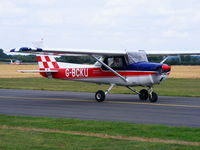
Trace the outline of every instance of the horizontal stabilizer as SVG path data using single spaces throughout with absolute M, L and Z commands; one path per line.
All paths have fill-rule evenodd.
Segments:
M 20 70 L 17 72 L 24 73 L 55 73 L 59 71 L 57 70 Z

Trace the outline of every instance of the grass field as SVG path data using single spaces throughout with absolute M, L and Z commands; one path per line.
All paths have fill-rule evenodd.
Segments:
M 200 66 L 172 66 L 172 69 L 170 74 L 170 78 L 200 78 Z
M 13 89 L 24 89 L 43 90 L 47 90 L 70 91 L 91 92 L 95 92 L 100 89 L 105 91 L 108 87 L 108 85 L 96 85 L 98 84 L 80 82 L 61 80 L 52 79 L 40 78 L 0 78 L 0 88 Z M 162 83 L 163 84 L 157 85 L 155 86 L 155 90 L 159 95 L 172 96 L 183 96 L 200 97 L 200 79 L 169 79 Z M 128 94 L 134 94 L 133 92 L 124 87 L 117 86 L 112 89 L 111 93 Z M 138 90 L 142 88 L 140 87 L 139 86 Z
M 0 78 L 26 78 L 35 77 L 39 77 L 41 76 L 37 73 L 20 73 L 16 71 L 20 70 L 38 70 L 38 66 L 36 65 L 16 65 L 0 64 Z M 200 78 L 200 66 L 172 66 L 172 70 L 169 78 Z
M 32 117 L 21 117 L 0 115 L 0 149 L 17 149 L 21 150 L 30 149 L 53 149 L 51 150 L 60 149 L 115 149 L 119 150 L 124 149 L 128 150 L 131 149 L 143 150 L 144 149 L 153 150 L 155 149 L 166 150 L 170 149 L 175 150 L 175 149 L 196 150 L 200 149 L 200 128 L 176 127 L 170 127 L 158 125 L 147 125 L 128 123 L 115 122 L 97 121 L 89 121 L 74 119 L 69 119 Z
M 20 70 L 38 70 L 38 66 L 36 65 L 16 65 L 4 64 L 0 64 L 0 78 L 20 78 L 35 77 L 39 77 L 41 76 L 37 73 L 20 73 L 16 71 Z

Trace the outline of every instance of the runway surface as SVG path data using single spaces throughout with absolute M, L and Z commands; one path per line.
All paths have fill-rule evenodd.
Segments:
M 181 126 L 200 127 L 200 98 L 175 97 L 161 96 L 159 97 L 159 101 L 156 103 L 143 102 L 139 100 L 138 96 L 134 95 L 112 94 L 107 95 L 106 101 L 102 103 L 99 103 L 94 100 L 94 93 L 69 92 L 51 91 L 27 90 L 0 89 L 0 114 L 27 116 L 57 117 L 64 118 L 77 118 L 85 120 L 96 120 L 115 121 L 132 122 L 136 123 L 155 124 L 159 124 L 175 126 Z

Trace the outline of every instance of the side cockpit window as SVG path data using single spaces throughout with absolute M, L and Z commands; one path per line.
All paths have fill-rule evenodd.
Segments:
M 113 69 L 118 70 L 122 70 L 126 67 L 126 63 L 124 57 L 120 56 L 117 56 L 113 57 L 109 57 L 105 58 L 104 63 L 106 64 Z M 106 70 L 107 70 L 107 68 L 103 66 L 103 69 Z
M 111 57 L 113 58 L 108 58 L 108 66 L 110 66 L 112 68 L 116 68 L 123 67 L 123 65 L 122 58 L 118 57 Z

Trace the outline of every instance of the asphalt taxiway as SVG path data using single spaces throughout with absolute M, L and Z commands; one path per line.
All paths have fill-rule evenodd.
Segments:
M 111 94 L 107 95 L 107 98 L 105 102 L 99 103 L 94 100 L 94 93 L 70 92 L 51 91 L 29 90 L 0 89 L 0 114 L 12 115 L 27 116 L 34 116 L 68 118 L 77 118 L 85 120 L 96 120 L 115 121 L 132 122 L 136 123 L 153 124 L 159 124 L 175 126 L 181 126 L 200 127 L 200 98 L 183 97 L 179 97 L 159 96 L 159 99 L 157 103 L 151 103 L 148 101 L 144 102 L 140 101 L 137 95 Z

